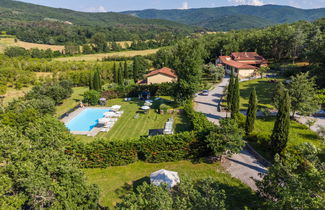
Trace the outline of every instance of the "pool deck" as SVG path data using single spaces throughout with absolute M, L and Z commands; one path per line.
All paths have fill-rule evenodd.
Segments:
M 65 124 L 69 122 L 73 119 L 83 111 L 89 108 L 98 109 L 110 109 L 110 107 L 82 107 L 84 108 L 79 108 L 62 119 L 61 118 L 61 122 L 63 122 Z M 90 131 L 70 131 L 71 134 L 78 135 L 85 135 L 94 137 L 95 136 L 101 131 L 102 127 L 98 127 L 96 126 Z

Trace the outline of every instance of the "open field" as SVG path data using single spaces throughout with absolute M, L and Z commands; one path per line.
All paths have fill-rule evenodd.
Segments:
M 248 107 L 248 104 L 251 91 L 255 88 L 257 94 L 258 104 L 260 107 L 273 108 L 272 101 L 273 93 L 275 89 L 276 83 L 271 83 L 269 78 L 262 78 L 264 79 L 259 79 L 242 82 L 240 82 L 240 109 L 244 109 L 245 111 Z
M 56 58 L 52 60 L 63 61 L 94 61 L 101 60 L 106 57 L 133 57 L 138 55 L 142 55 L 143 56 L 152 54 L 156 53 L 159 49 L 151 49 L 147 50 L 131 51 L 127 51 L 117 52 L 107 53 L 93 54 L 76 56 L 68 57 Z
M 139 107 L 143 105 L 143 101 L 135 100 L 130 102 L 126 102 L 121 99 L 113 99 L 108 101 L 107 106 L 117 105 L 121 105 L 124 113 L 113 127 L 108 133 L 101 133 L 96 136 L 96 138 L 103 138 L 111 140 L 123 140 L 131 138 L 138 138 L 144 135 L 148 135 L 149 129 L 163 129 L 165 124 L 170 117 L 174 117 L 174 128 L 176 132 L 179 132 L 189 130 L 189 125 L 187 120 L 186 122 L 185 116 L 180 114 L 159 114 L 153 109 L 150 110 L 148 114 L 138 113 Z M 89 142 L 94 140 L 94 137 L 81 136 L 77 136 L 77 138 L 85 142 Z M 166 100 L 167 104 L 170 100 Z M 136 119 L 136 114 L 138 116 Z
M 244 209 L 244 206 L 253 206 L 258 199 L 256 195 L 246 186 L 238 180 L 233 178 L 228 174 L 224 172 L 219 163 L 213 164 L 209 164 L 201 163 L 195 164 L 189 161 L 180 161 L 178 162 L 169 162 L 153 164 L 151 163 L 138 162 L 125 166 L 111 167 L 103 169 L 85 169 L 84 171 L 89 182 L 98 185 L 100 189 L 100 204 L 105 207 L 113 208 L 116 203 L 120 201 L 122 196 L 133 190 L 137 186 L 143 182 L 151 173 L 161 169 L 176 171 L 180 174 L 180 179 L 187 177 L 194 179 L 199 179 L 211 177 L 217 180 L 223 187 L 227 195 L 227 199 L 226 202 L 228 209 Z
M 70 110 L 71 109 L 78 105 L 80 100 L 82 100 L 83 96 L 81 95 L 88 90 L 88 87 L 74 87 L 73 89 L 73 93 L 70 98 L 64 100 L 62 104 L 56 107 L 56 112 L 55 116 L 58 117 L 59 117 Z
M 6 47 L 13 46 L 17 46 L 22 47 L 26 49 L 30 49 L 35 48 L 46 50 L 46 49 L 50 49 L 54 51 L 61 51 L 61 53 L 64 49 L 64 46 L 60 45 L 54 45 L 40 44 L 25 42 L 17 40 L 17 42 L 16 43 L 14 38 L 0 38 L 0 53 L 4 51 Z

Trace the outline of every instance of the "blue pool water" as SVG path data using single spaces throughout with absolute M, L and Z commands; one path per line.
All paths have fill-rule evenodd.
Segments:
M 104 117 L 104 113 L 111 111 L 108 109 L 101 109 L 91 108 L 87 108 L 79 114 L 74 118 L 67 123 L 66 126 L 70 131 L 91 131 L 98 123 L 98 121 L 99 119 Z

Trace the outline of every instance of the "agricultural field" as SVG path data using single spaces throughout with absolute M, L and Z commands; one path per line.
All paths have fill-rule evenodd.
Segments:
M 26 48 L 24 49 L 29 49 L 36 48 L 44 50 L 50 49 L 54 51 L 61 51 L 61 53 L 64 49 L 64 46 L 60 45 L 56 45 L 40 44 L 25 42 L 19 40 L 18 39 L 16 43 L 14 38 L 0 38 L 0 53 L 4 52 L 5 48 L 12 46 L 16 46 Z
M 104 207 L 108 207 L 109 209 L 113 209 L 117 202 L 121 201 L 121 197 L 134 190 L 140 184 L 148 180 L 148 176 L 152 173 L 158 170 L 163 169 L 175 171 L 179 173 L 181 181 L 183 177 L 188 177 L 192 179 L 200 179 L 210 177 L 214 178 L 222 185 L 225 190 L 227 195 L 226 204 L 232 209 L 245 209 L 245 206 L 253 206 L 258 200 L 257 196 L 245 185 L 238 180 L 225 173 L 219 163 L 212 164 L 200 163 L 193 163 L 189 161 L 177 161 L 179 162 L 150 163 L 138 162 L 125 166 L 110 167 L 103 169 L 84 169 L 87 178 L 89 183 L 96 184 L 100 187 L 100 204 Z
M 163 129 L 165 124 L 170 117 L 174 117 L 174 128 L 175 132 L 180 132 L 184 131 L 189 130 L 189 126 L 188 122 L 183 114 L 158 114 L 155 109 L 151 109 L 148 114 L 139 113 L 139 107 L 143 105 L 144 101 L 136 100 L 130 102 L 126 102 L 122 99 L 113 99 L 108 101 L 107 106 L 120 105 L 122 106 L 121 110 L 125 112 L 113 127 L 108 133 L 101 133 L 94 137 L 81 136 L 77 136 L 77 138 L 84 142 L 90 142 L 97 138 L 104 138 L 108 140 L 123 140 L 133 138 L 138 138 L 141 136 L 149 135 L 148 134 L 149 129 Z M 169 97 L 164 97 L 163 101 L 167 104 L 171 102 Z M 155 105 L 153 103 L 153 108 Z
M 136 50 L 128 51 L 117 52 L 107 53 L 91 54 L 87 55 L 83 55 L 68 57 L 56 58 L 52 60 L 61 61 L 94 61 L 101 60 L 106 57 L 133 57 L 139 55 L 145 56 L 148 55 L 156 53 L 159 49 L 151 49 L 147 50 L 143 50 L 135 51 Z
M 8 88 L 6 94 L 4 95 L 5 97 L 3 102 L 4 104 L 4 106 L 6 106 L 15 99 L 17 99 L 17 98 L 25 96 L 25 94 L 31 90 L 33 88 L 31 87 L 24 87 L 20 89 Z

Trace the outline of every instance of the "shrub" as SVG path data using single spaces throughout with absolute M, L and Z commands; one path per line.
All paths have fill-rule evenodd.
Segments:
M 87 144 L 81 144 L 75 145 L 66 152 L 68 153 L 72 153 L 78 157 L 81 161 L 81 165 L 86 168 L 103 168 L 111 166 L 115 166 L 126 165 L 137 161 L 138 159 L 137 153 L 138 153 L 136 145 L 137 141 L 107 141 L 100 140 Z
M 50 84 L 52 83 L 42 85 L 40 86 L 36 86 L 27 94 L 25 98 L 28 100 L 35 99 L 43 99 L 44 97 L 48 97 L 54 100 L 55 104 L 56 105 L 60 104 L 65 99 L 71 96 L 72 90 L 71 86 L 69 86 L 65 83 L 61 82 L 62 83 L 58 83 Z M 61 84 L 63 85 L 65 86 L 61 86 Z
M 47 97 L 43 97 L 42 99 L 20 100 L 16 100 L 10 103 L 8 107 L 8 110 L 12 110 L 16 112 L 22 112 L 27 109 L 34 109 L 40 113 L 41 114 L 54 114 L 55 110 L 55 103 L 51 98 Z
M 90 90 L 86 92 L 82 95 L 84 96 L 83 102 L 86 103 L 87 103 L 93 106 L 98 105 L 100 97 L 100 93 L 95 90 Z
M 180 134 L 170 135 L 165 135 L 155 136 L 147 138 L 141 138 L 140 141 L 139 156 L 143 161 L 158 163 L 156 162 L 177 161 L 194 157 L 191 150 L 191 146 L 196 140 L 196 135 L 192 132 L 185 132 Z

